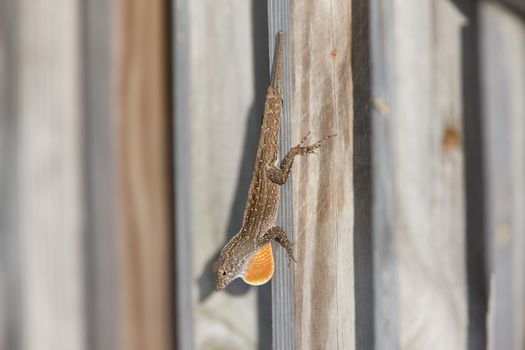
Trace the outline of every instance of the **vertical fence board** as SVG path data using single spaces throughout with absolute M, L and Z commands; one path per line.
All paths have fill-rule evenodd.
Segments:
M 503 6 L 484 1 L 481 6 L 483 94 L 486 166 L 487 181 L 486 186 L 487 199 L 486 203 L 488 256 L 487 261 L 491 275 L 491 283 L 489 311 L 489 349 L 523 349 L 525 345 L 525 278 L 523 272 L 525 265 L 525 129 L 525 40 L 525 20 L 509 11 Z
M 188 87 L 190 83 L 189 60 L 189 0 L 173 0 L 171 4 L 172 17 L 171 30 L 172 84 L 173 88 L 172 93 L 173 146 L 174 190 L 174 215 L 175 293 L 175 309 L 176 349 L 194 349 L 194 309 L 192 292 L 193 288 L 193 277 L 191 217 L 191 171 L 190 154 L 191 150 L 190 127 L 190 105 Z
M 457 8 L 449 1 L 431 1 L 406 2 L 395 6 L 394 12 L 398 14 L 398 26 L 395 31 L 397 86 L 396 98 L 395 157 L 396 243 L 399 262 L 400 307 L 400 348 L 462 349 L 466 346 L 466 309 L 465 238 L 463 178 L 461 77 L 461 30 L 464 18 Z
M 82 146 L 81 92 L 79 42 L 79 1 L 57 1 L 52 7 L 45 1 L 18 1 L 18 87 L 17 106 L 19 131 L 17 140 L 18 174 L 18 208 L 17 227 L 20 244 L 19 257 L 20 261 L 21 345 L 24 349 L 85 349 L 84 291 L 83 274 L 84 270 L 83 237 L 83 203 L 81 163 Z
M 353 93 L 351 63 L 351 15 L 351 1 L 310 2 L 294 1 L 291 8 L 292 76 L 292 115 L 291 133 L 292 145 L 296 143 L 311 130 L 310 143 L 327 134 L 338 133 L 336 137 L 330 140 L 319 150 L 318 155 L 311 155 L 297 159 L 293 172 L 295 237 L 298 263 L 295 267 L 295 336 L 297 349 L 353 349 L 355 345 L 354 315 L 353 216 Z
M 374 198 L 378 201 L 384 199 L 384 204 L 380 204 L 374 222 L 376 293 L 376 330 L 377 348 L 407 348 L 460 349 L 466 347 L 466 313 L 465 236 L 463 180 L 463 153 L 461 145 L 462 98 L 461 83 L 461 32 L 465 18 L 449 0 L 434 1 L 376 2 L 373 11 L 380 11 L 375 16 L 373 41 L 391 37 L 393 42 L 373 42 L 374 54 L 373 79 L 374 123 L 374 164 L 380 168 L 374 177 Z M 385 292 L 392 306 L 384 304 L 380 291 Z M 377 21 L 385 16 L 388 27 L 382 26 Z M 390 339 L 381 340 L 385 328 Z M 381 6 L 389 8 L 388 14 L 380 10 Z M 388 63 L 385 67 L 377 66 L 382 62 Z M 398 310 L 395 316 L 389 308 Z
M 86 309 L 87 324 L 87 348 L 92 349 L 118 349 L 117 340 L 117 286 L 116 229 L 114 217 L 115 213 L 114 206 L 115 202 L 114 179 L 115 169 L 114 142 L 114 71 L 112 66 L 114 37 L 111 22 L 114 17 L 113 0 L 96 0 L 83 2 L 82 11 L 83 35 L 82 39 L 84 98 L 84 152 L 83 156 L 85 173 L 86 219 L 85 239 L 86 265 L 86 301 L 88 305 Z
M 191 180 L 188 184 L 191 195 L 192 270 L 195 311 L 195 345 L 199 350 L 214 347 L 233 349 L 254 349 L 259 346 L 269 348 L 271 320 L 270 316 L 269 285 L 253 288 L 238 279 L 220 293 L 213 292 L 212 266 L 225 243 L 240 229 L 255 158 L 266 87 L 268 82 L 268 59 L 266 2 L 258 0 L 248 1 L 220 2 L 208 0 L 188 2 L 189 21 L 187 25 L 189 57 L 189 81 L 185 87 L 189 104 L 187 114 L 177 118 L 188 118 L 191 150 L 181 148 L 178 152 L 191 152 L 189 161 Z M 180 76 L 175 75 L 175 85 Z
M 116 7 L 118 28 L 116 50 L 116 78 L 117 120 L 116 135 L 118 164 L 117 169 L 118 210 L 119 288 L 119 304 L 120 340 L 123 349 L 172 349 L 174 330 L 172 316 L 173 307 L 172 288 L 173 273 L 172 248 L 171 167 L 170 122 L 168 84 L 169 79 L 168 60 L 168 33 L 167 16 L 168 4 L 167 0 L 134 1 L 118 1 Z

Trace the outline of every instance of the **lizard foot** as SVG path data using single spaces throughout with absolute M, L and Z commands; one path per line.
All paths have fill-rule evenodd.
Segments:
M 287 254 L 289 262 L 291 261 L 298 262 L 294 256 L 292 247 L 293 245 L 288 238 L 284 231 L 281 227 L 275 226 L 268 230 L 263 236 L 259 243 L 260 246 L 264 245 L 272 240 L 273 240 L 284 248 Z
M 296 146 L 299 150 L 299 154 L 304 155 L 309 154 L 316 153 L 316 150 L 321 147 L 324 142 L 331 138 L 336 136 L 338 134 L 331 134 L 324 137 L 319 140 L 313 144 L 309 145 L 305 145 L 306 140 L 310 134 L 310 132 L 309 131 L 302 139 L 300 143 Z

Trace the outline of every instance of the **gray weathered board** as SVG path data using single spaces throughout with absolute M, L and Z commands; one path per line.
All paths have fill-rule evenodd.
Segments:
M 193 298 L 195 315 L 194 333 L 195 347 L 199 349 L 221 348 L 234 349 L 271 348 L 271 306 L 269 285 L 256 288 L 248 286 L 239 279 L 224 291 L 216 294 L 213 289 L 212 265 L 224 244 L 239 230 L 254 162 L 265 93 L 269 77 L 266 3 L 260 0 L 224 2 L 208 1 L 189 1 L 187 10 L 190 15 L 187 28 L 182 34 L 188 33 L 188 84 L 179 89 L 180 94 L 185 91 L 188 102 L 187 114 L 178 118 L 187 118 L 191 152 L 189 162 L 191 203 L 192 275 Z
M 84 151 L 82 155 L 85 174 L 84 186 L 85 200 L 85 259 L 87 263 L 85 271 L 86 291 L 86 318 L 86 347 L 93 350 L 118 349 L 117 319 L 118 301 L 117 257 L 116 253 L 115 184 L 114 119 L 114 67 L 112 59 L 113 29 L 111 22 L 114 15 L 114 0 L 91 0 L 83 3 L 81 25 L 83 36 L 83 80 L 84 134 L 83 141 Z
M 415 0 L 405 1 L 376 0 L 372 2 L 372 29 L 373 115 L 374 219 L 375 333 L 376 349 L 464 349 L 467 342 L 467 302 L 466 298 L 464 190 L 463 186 L 461 32 L 466 20 L 458 8 L 449 0 L 428 1 Z
M 175 288 L 174 294 L 175 318 L 175 344 L 177 349 L 194 349 L 194 308 L 192 295 L 193 287 L 192 251 L 191 212 L 191 160 L 190 156 L 191 148 L 188 87 L 190 83 L 189 64 L 189 46 L 190 35 L 188 31 L 190 22 L 189 15 L 189 6 L 190 0 L 173 0 L 172 5 L 171 37 L 172 77 L 172 133 L 174 181 L 173 180 L 174 212 L 174 264 L 175 276 L 174 280 Z M 177 320 L 184 320 L 184 322 L 177 322 Z
M 525 20 L 504 6 L 488 2 L 483 2 L 480 13 L 481 35 L 481 55 L 483 78 L 483 117 L 486 163 L 486 203 L 485 214 L 487 218 L 486 240 L 487 261 L 490 283 L 490 296 L 488 324 L 488 341 L 489 349 L 525 349 L 525 343 L 525 216 L 525 62 Z
M 295 163 L 293 173 L 293 189 L 294 227 L 298 262 L 295 268 L 294 307 L 294 336 L 297 349 L 353 349 L 355 345 L 353 231 L 354 226 L 353 169 L 353 94 L 351 63 L 351 2 L 343 0 L 313 2 L 293 1 L 291 8 L 292 71 L 291 142 L 295 145 L 307 132 L 312 132 L 309 140 L 313 141 L 328 134 L 337 133 L 336 137 L 327 142 L 315 156 L 300 157 Z
M 15 338 L 8 346 L 15 349 L 86 349 L 85 336 L 86 321 L 84 317 L 85 303 L 83 231 L 84 211 L 82 160 L 82 129 L 80 31 L 79 23 L 80 1 L 60 0 L 49 6 L 47 1 L 22 0 L 17 2 L 8 13 L 16 19 L 12 23 L 15 61 L 11 67 L 12 118 L 16 115 L 16 127 L 11 129 L 15 139 L 11 149 L 15 158 L 16 181 L 10 183 L 14 192 L 11 212 L 14 216 L 12 232 L 16 232 L 16 244 L 10 246 L 9 263 L 16 268 L 16 295 L 12 295 L 11 329 Z

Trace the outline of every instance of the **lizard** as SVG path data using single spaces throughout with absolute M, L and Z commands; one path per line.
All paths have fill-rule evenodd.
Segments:
M 251 285 L 260 285 L 269 281 L 273 275 L 274 265 L 271 242 L 274 241 L 280 244 L 285 250 L 289 261 L 296 261 L 292 248 L 292 244 L 282 228 L 275 225 L 280 195 L 279 186 L 285 183 L 289 176 L 295 156 L 314 153 L 327 140 L 336 134 L 329 135 L 310 145 L 306 145 L 306 140 L 310 133 L 303 137 L 300 143 L 290 149 L 277 167 L 279 148 L 278 140 L 279 134 L 282 103 L 281 77 L 283 66 L 284 34 L 281 30 L 277 35 L 277 42 L 274 58 L 273 71 L 266 94 L 259 140 L 254 168 L 250 185 L 241 228 L 237 234 L 225 245 L 213 267 L 215 278 L 215 291 L 222 290 L 235 279 L 240 277 L 247 283 Z

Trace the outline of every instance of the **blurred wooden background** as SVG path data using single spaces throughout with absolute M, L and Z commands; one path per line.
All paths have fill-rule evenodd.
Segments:
M 520 0 L 343 0 L 319 1 L 99 0 L 87 1 L 0 0 L 0 349 L 448 349 L 525 349 L 525 72 L 525 7 Z M 289 267 L 276 246 L 277 271 L 271 284 L 253 289 L 238 280 L 220 294 L 212 291 L 211 266 L 224 243 L 239 229 L 252 170 L 275 36 L 280 29 L 287 33 L 281 146 L 287 148 L 311 130 L 313 139 L 335 131 L 339 135 L 314 156 L 298 159 L 283 193 L 279 221 L 293 239 L 299 263 Z

